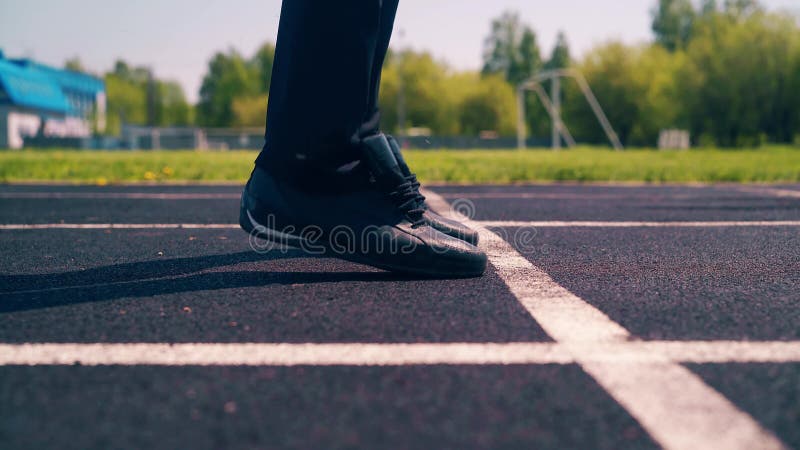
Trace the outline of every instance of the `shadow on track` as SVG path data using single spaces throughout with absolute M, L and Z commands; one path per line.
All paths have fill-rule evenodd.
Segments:
M 49 274 L 23 275 L 0 275 L 0 313 L 40 309 L 65 305 L 105 301 L 131 297 L 148 297 L 167 294 L 235 288 L 256 287 L 277 284 L 308 284 L 353 281 L 377 282 L 410 279 L 406 276 L 384 272 L 272 272 L 244 271 L 200 272 L 211 269 L 245 263 L 286 258 L 308 257 L 299 250 L 266 255 L 250 252 L 119 264 L 77 271 Z

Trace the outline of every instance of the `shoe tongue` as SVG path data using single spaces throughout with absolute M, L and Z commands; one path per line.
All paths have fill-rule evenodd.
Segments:
M 362 142 L 364 161 L 378 184 L 386 189 L 392 190 L 401 184 L 407 181 L 387 139 L 383 133 L 363 139 Z
M 411 172 L 409 167 L 403 158 L 399 143 L 394 137 L 390 136 L 386 136 L 389 143 L 394 156 L 402 173 L 407 177 L 411 175 Z

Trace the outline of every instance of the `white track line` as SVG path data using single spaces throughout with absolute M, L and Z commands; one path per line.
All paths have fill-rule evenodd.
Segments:
M 239 229 L 239 224 L 196 224 L 190 223 L 182 224 L 178 223 L 130 224 L 111 224 L 107 223 L 89 224 L 63 223 L 52 223 L 48 224 L 0 224 L 0 230 L 36 230 L 59 229 L 93 230 L 114 229 Z
M 689 221 L 681 222 L 601 221 L 473 221 L 472 223 L 485 227 L 523 227 L 546 228 L 638 228 L 642 227 L 665 228 L 690 228 L 753 227 L 793 227 L 800 226 L 800 221 L 705 221 L 695 222 Z M 157 223 L 147 224 L 119 223 L 115 224 L 107 223 L 88 224 L 72 223 L 48 223 L 44 224 L 0 224 L 0 230 L 42 230 L 53 229 L 86 230 L 123 229 L 239 229 L 239 224 L 208 224 L 186 223 Z
M 548 275 L 517 253 L 510 244 L 481 225 L 461 218 L 478 230 L 490 261 L 511 291 L 543 329 L 557 342 L 566 346 L 573 355 L 577 363 L 589 374 L 641 424 L 658 443 L 667 449 L 782 449 L 783 444 L 748 415 L 707 384 L 698 376 L 679 364 L 668 360 L 648 362 L 633 362 L 626 364 L 604 362 L 593 359 L 594 350 L 587 343 L 621 343 L 633 339 L 628 331 L 600 311 L 557 283 Z M 428 191 L 426 195 L 432 208 L 443 213 L 451 209 L 441 196 Z
M 38 344 L 0 345 L 0 362 L 4 365 L 69 365 L 77 363 L 91 365 L 269 365 L 283 366 L 304 365 L 351 365 L 362 366 L 468 364 L 566 364 L 572 361 L 571 356 L 553 343 L 479 344 L 228 344 Z
M 176 344 L 154 343 L 129 343 L 107 344 L 46 343 L 42 344 L 0 344 L 0 366 L 17 365 L 141 365 L 174 366 L 239 365 L 245 366 L 342 365 L 365 366 L 452 365 L 569 364 L 576 362 L 574 351 L 579 345 L 569 346 L 557 343 L 422 343 L 402 344 L 344 343 L 306 343 L 298 344 L 276 343 L 196 343 Z M 665 360 L 677 362 L 700 363 L 777 363 L 800 362 L 800 341 L 791 342 L 667 341 L 650 341 L 607 344 L 586 344 L 580 352 L 586 355 L 583 361 L 608 364 L 661 363 Z
M 656 228 L 661 227 L 665 228 L 724 227 L 789 227 L 800 226 L 800 221 L 666 221 L 662 222 L 654 221 L 477 221 L 476 223 L 485 227 L 526 227 L 549 228 L 574 227 L 581 228 L 628 228 L 651 227 Z
M 777 188 L 762 186 L 736 186 L 735 189 L 742 192 L 765 195 L 784 198 L 800 198 L 800 190 L 796 190 Z
M 696 195 L 664 193 L 654 192 L 632 191 L 621 193 L 594 193 L 590 192 L 582 193 L 559 193 L 515 192 L 493 192 L 481 193 L 459 192 L 445 192 L 440 194 L 449 199 L 492 199 L 541 200 L 620 200 L 624 199 L 635 200 L 652 200 L 656 199 L 673 200 L 679 200 L 702 199 Z
M 600 200 L 623 199 L 658 199 L 676 200 L 703 199 L 695 195 L 680 193 L 667 193 L 655 191 L 647 191 L 627 189 L 623 192 L 610 193 L 606 192 L 585 192 L 581 193 L 567 192 L 446 192 L 440 194 L 449 199 L 515 199 L 570 200 Z M 761 186 L 730 186 L 733 191 L 769 196 L 791 198 L 800 198 L 800 190 L 795 190 Z M 731 195 L 731 191 L 724 190 L 729 186 L 721 185 L 718 189 L 707 191 L 712 194 L 718 195 L 727 193 Z
M 133 199 L 156 200 L 204 200 L 227 199 L 239 199 L 242 194 L 230 193 L 152 193 L 132 192 L 128 193 L 94 192 L 4 192 L 0 194 L 0 199 Z
M 567 200 L 571 199 L 578 200 L 587 199 L 591 200 L 632 198 L 630 197 L 645 195 L 641 193 L 620 194 L 598 193 L 547 193 L 543 192 L 539 193 L 533 192 L 485 192 L 481 193 L 459 192 L 448 192 L 440 194 L 451 199 L 528 199 L 561 200 Z
M 363 362 L 372 365 L 402 360 L 404 364 L 467 364 L 494 359 L 499 364 L 512 364 L 519 359 L 547 363 L 576 362 L 589 374 L 641 424 L 659 444 L 668 449 L 776 449 L 783 448 L 782 443 L 745 413 L 687 369 L 671 358 L 670 354 L 693 353 L 694 361 L 702 361 L 704 355 L 714 354 L 714 348 L 706 344 L 693 351 L 680 347 L 681 343 L 634 343 L 628 331 L 600 311 L 561 286 L 515 251 L 511 245 L 479 223 L 466 221 L 479 231 L 490 261 L 514 295 L 557 344 L 450 344 L 456 347 L 441 348 L 439 344 L 394 344 L 388 349 L 380 344 L 343 344 L 338 353 L 330 347 L 306 347 L 290 352 L 261 354 L 252 347 L 240 354 L 221 344 L 203 344 L 214 346 L 209 348 L 188 344 L 184 347 L 165 344 L 120 344 L 125 347 L 104 347 L 100 344 L 64 344 L 78 347 L 64 347 L 58 344 L 0 345 L 0 357 L 19 362 L 37 355 L 50 363 L 67 363 L 79 356 L 88 363 L 107 364 L 141 364 L 139 357 L 153 345 L 160 346 L 151 358 L 168 362 L 174 360 L 167 348 L 178 349 L 184 361 L 223 363 L 229 365 L 241 362 L 235 358 L 260 358 L 260 364 L 357 364 Z M 766 343 L 770 348 L 750 347 L 763 360 L 775 358 L 775 351 L 796 350 L 787 343 Z M 443 212 L 449 210 L 449 205 L 440 195 L 425 192 L 433 208 Z M 724 343 L 729 358 L 742 353 L 745 347 Z M 632 353 L 635 346 L 650 346 L 650 351 Z M 292 344 L 271 344 L 279 348 Z M 131 357 L 130 349 L 140 350 Z M 716 354 L 718 360 L 727 361 L 723 356 Z
M 674 361 L 689 363 L 777 363 L 800 362 L 800 341 L 755 342 L 751 341 L 645 341 L 631 344 L 619 349 L 608 349 L 618 355 L 628 348 L 647 354 L 657 354 Z

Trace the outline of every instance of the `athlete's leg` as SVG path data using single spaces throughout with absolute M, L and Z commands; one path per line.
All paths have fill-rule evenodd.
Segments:
M 388 138 L 379 132 L 378 94 L 381 68 L 387 51 L 398 0 L 284 0 L 271 85 L 265 145 L 243 193 L 239 220 L 244 230 L 266 240 L 290 245 L 390 270 L 445 277 L 478 276 L 486 269 L 486 255 L 438 221 L 433 221 L 414 180 L 403 168 Z
M 298 177 L 313 176 L 314 168 L 334 166 L 358 159 L 357 138 L 371 101 L 370 85 L 375 61 L 382 15 L 382 0 L 283 0 L 269 100 L 265 147 L 256 162 L 257 166 L 270 170 L 272 166 L 277 166 L 282 174 Z
M 361 131 L 362 135 L 376 134 L 380 128 L 380 113 L 378 103 L 382 68 L 386 57 L 394 26 L 394 23 L 399 0 L 384 0 L 381 11 L 377 44 L 371 72 L 370 85 L 367 113 L 363 121 Z

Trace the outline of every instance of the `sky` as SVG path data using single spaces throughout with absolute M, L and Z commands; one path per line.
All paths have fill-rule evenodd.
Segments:
M 117 59 L 151 67 L 159 78 L 175 79 L 182 84 L 190 101 L 197 101 L 199 87 L 209 59 L 215 52 L 234 47 L 248 57 L 265 41 L 275 41 L 280 13 L 280 0 L 32 0 L 0 0 L 0 47 L 7 57 L 30 57 L 45 63 L 61 66 L 68 58 L 78 57 L 87 69 L 96 73 L 108 71 Z M 535 29 L 543 54 L 548 55 L 559 29 L 566 33 L 574 56 L 580 57 L 597 44 L 614 38 L 631 44 L 651 40 L 650 11 L 655 0 L 401 0 L 391 47 L 429 51 L 457 70 L 480 69 L 483 42 L 489 31 L 491 19 L 508 10 L 519 11 L 523 21 Z M 800 0 L 761 0 L 769 9 L 784 9 L 800 15 Z

